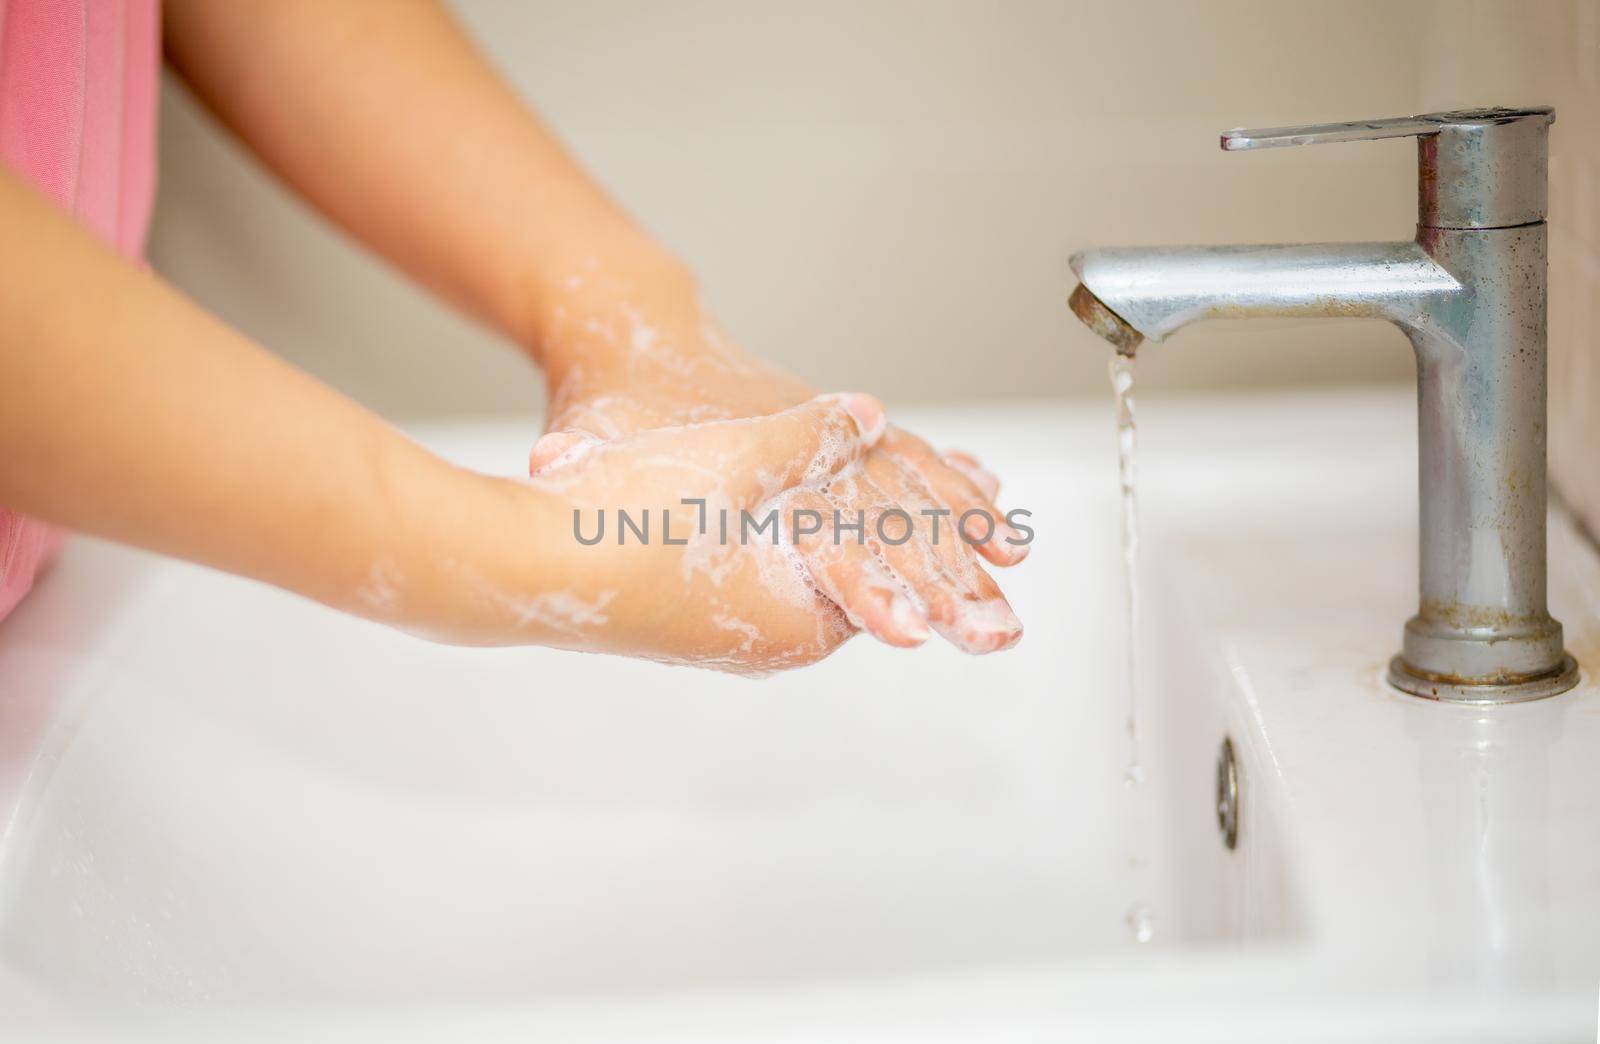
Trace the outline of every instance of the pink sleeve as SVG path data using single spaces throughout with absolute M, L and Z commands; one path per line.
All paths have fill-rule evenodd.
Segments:
M 160 63 L 159 0 L 0 0 L 0 161 L 130 259 L 141 259 L 154 196 L 157 95 Z M 29 591 L 37 570 L 61 541 L 57 529 L 0 507 L 0 619 Z

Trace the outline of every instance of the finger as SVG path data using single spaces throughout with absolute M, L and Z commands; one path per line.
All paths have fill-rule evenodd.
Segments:
M 1021 535 L 1007 523 L 999 509 L 969 477 L 936 461 L 916 461 L 912 463 L 937 498 L 951 508 L 962 536 L 980 555 L 995 565 L 1008 566 L 1022 561 L 1028 554 L 1029 546 L 1021 541 Z
M 550 431 L 536 441 L 530 452 L 528 468 L 530 476 L 536 476 L 566 465 L 579 459 L 601 442 L 599 438 L 586 431 L 572 430 Z
M 874 397 L 860 394 L 821 396 L 784 411 L 760 417 L 707 423 L 657 434 L 673 439 L 673 452 L 682 455 L 688 462 L 723 474 L 729 498 L 742 506 L 753 506 L 795 486 L 823 484 L 860 459 L 881 439 L 887 426 L 883 407 Z
M 943 519 L 936 533 L 930 524 L 940 517 L 923 513 L 945 511 L 917 475 L 893 455 L 882 453 L 868 457 L 861 476 L 841 479 L 835 487 L 853 503 L 866 503 L 872 537 L 891 569 L 906 581 L 914 598 L 919 599 L 932 629 L 965 651 L 980 654 L 1008 648 L 1022 638 L 1022 626 L 992 578 L 984 570 L 970 548 L 954 534 L 948 517 Z M 918 521 L 916 532 L 906 533 L 906 517 Z M 902 514 L 891 518 L 885 513 L 897 510 Z
M 974 483 L 990 501 L 997 499 L 1000 488 L 1000 482 L 997 476 L 983 467 L 976 458 L 964 452 L 951 450 L 939 457 L 941 462 L 964 475 Z
M 848 521 L 855 519 L 855 511 L 845 511 L 823 495 L 813 490 L 798 490 L 782 498 L 781 517 L 787 538 L 798 554 L 820 591 L 841 608 L 851 624 L 892 646 L 909 648 L 921 645 L 931 635 L 926 617 L 910 596 L 903 580 L 894 574 L 886 562 L 865 543 L 865 529 L 835 528 L 836 510 Z
M 970 477 L 942 462 L 922 439 L 894 428 L 884 439 L 883 450 L 900 458 L 914 470 L 937 499 L 950 508 L 961 535 L 982 557 L 998 566 L 1010 566 L 1022 561 L 1030 550 L 1019 533 L 1008 524 L 997 505 Z
M 794 484 L 824 482 L 860 459 L 882 439 L 887 427 L 884 408 L 875 397 L 852 393 L 820 396 L 787 410 L 748 422 L 755 428 L 745 436 L 749 454 L 744 465 L 762 470 L 774 463 L 787 466 L 787 476 Z
M 626 396 L 603 394 L 581 387 L 570 378 L 556 386 L 546 416 L 551 430 L 572 430 L 589 432 L 603 441 L 618 438 L 630 432 L 663 426 L 663 422 L 652 422 L 653 418 L 638 416 L 638 404 Z

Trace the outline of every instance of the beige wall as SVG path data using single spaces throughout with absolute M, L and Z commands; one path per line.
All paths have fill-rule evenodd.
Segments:
M 1429 39 L 1436 43 L 1425 66 L 1421 100 L 1426 107 L 1450 104 L 1553 104 L 1558 118 L 1551 132 L 1550 215 L 1551 472 L 1558 489 L 1584 514 L 1592 529 L 1600 530 L 1600 354 L 1595 343 L 1600 325 L 1600 4 L 1592 0 L 1555 0 L 1517 5 L 1439 0 L 1430 15 Z
M 858 2 L 810 3 L 457 0 L 460 13 L 499 64 L 616 194 L 701 271 L 709 298 L 741 341 L 826 387 L 872 389 L 895 401 L 1104 393 L 1104 351 L 1066 312 L 1066 257 L 1079 246 L 1114 243 L 1386 238 L 1409 235 L 1414 219 L 1414 149 L 1391 141 L 1224 156 L 1214 134 L 1229 125 L 1369 117 L 1484 104 L 1556 104 L 1560 115 L 1552 137 L 1552 464 L 1559 487 L 1600 525 L 1600 370 L 1593 341 L 1600 324 L 1600 4 L 1597 0 L 1354 2 Z M 520 358 L 438 307 L 316 222 L 250 165 L 178 89 L 169 85 L 163 104 L 163 187 L 151 252 L 157 267 L 224 316 L 305 367 L 394 417 L 538 409 L 543 392 Z M 1413 366 L 1403 337 L 1380 323 L 1318 321 L 1210 324 L 1148 351 L 1140 380 L 1147 390 L 1409 379 Z
M 1228 156 L 1215 145 L 1219 129 L 1244 124 L 1404 114 L 1418 106 L 1417 44 L 1431 13 L 1427 4 L 1383 2 L 856 2 L 808 3 L 459 0 L 456 7 L 498 63 L 620 198 L 700 269 L 709 298 L 741 341 L 824 386 L 875 389 L 893 401 L 1104 393 L 1104 351 L 1066 312 L 1067 255 L 1091 244 L 1406 237 L 1414 220 L 1414 152 L 1394 142 Z M 162 193 L 152 248 L 155 265 L 214 309 L 293 360 L 393 416 L 534 408 L 543 399 L 520 359 L 432 304 L 318 224 L 258 173 L 171 84 L 163 103 Z M 1212 324 L 1149 352 L 1146 387 L 1184 388 L 1405 378 L 1412 366 L 1404 339 L 1381 323 L 1326 322 Z

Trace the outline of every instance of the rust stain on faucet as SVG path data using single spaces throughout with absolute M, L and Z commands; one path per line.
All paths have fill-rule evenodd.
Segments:
M 1421 603 L 1421 612 L 1426 617 L 1444 622 L 1453 628 L 1464 630 L 1507 630 L 1519 624 L 1539 622 L 1537 617 L 1519 616 L 1502 607 L 1464 604 L 1452 601 L 1428 600 Z
M 1144 337 L 1080 283 L 1075 288 L 1069 298 L 1069 306 L 1074 314 L 1094 333 L 1111 344 L 1119 354 L 1133 358 Z
M 1203 315 L 1207 319 L 1247 319 L 1270 315 L 1285 317 L 1375 318 L 1374 310 L 1370 304 L 1359 300 L 1348 300 L 1330 296 L 1318 296 L 1308 301 L 1278 308 L 1259 304 L 1228 301 L 1219 302 L 1208 307 Z

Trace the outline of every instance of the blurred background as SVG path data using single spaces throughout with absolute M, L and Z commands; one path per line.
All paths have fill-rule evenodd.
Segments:
M 825 388 L 862 388 L 904 402 L 1106 395 L 1105 351 L 1066 311 L 1069 254 L 1086 245 L 1409 238 L 1415 221 L 1415 148 L 1380 142 L 1226 156 L 1216 144 L 1223 128 L 1388 116 L 1466 106 L 1556 104 L 1560 119 L 1552 135 L 1553 463 L 1574 497 L 1600 518 L 1600 484 L 1583 465 L 1600 452 L 1600 429 L 1587 404 L 1600 395 L 1590 342 L 1600 290 L 1596 179 L 1600 176 L 1600 21 L 1594 0 L 1412 0 L 1147 2 L 1062 0 L 843 0 L 783 6 L 724 0 L 640 1 L 454 0 L 452 7 L 494 60 L 614 195 L 699 271 L 710 304 L 744 345 Z M 305 368 L 396 420 L 543 409 L 539 378 L 513 350 L 443 309 L 326 227 L 262 173 L 175 82 L 163 97 L 161 194 L 151 248 L 154 266 L 215 311 Z M 1140 387 L 1163 392 L 1409 381 L 1414 366 L 1400 333 L 1377 321 L 1212 322 L 1150 352 Z

